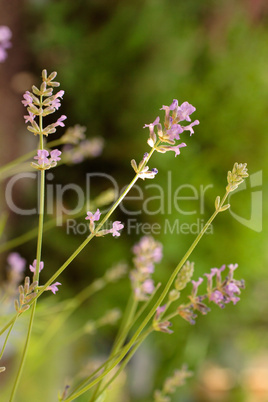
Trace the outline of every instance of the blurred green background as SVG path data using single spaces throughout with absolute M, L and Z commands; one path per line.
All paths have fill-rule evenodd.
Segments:
M 22 93 L 34 83 L 38 86 L 42 69 L 58 72 L 58 79 L 65 92 L 60 113 L 68 116 L 66 127 L 80 124 L 87 127 L 87 138 L 101 136 L 106 141 L 102 155 L 75 165 L 62 166 L 55 170 L 52 184 L 66 185 L 71 182 L 85 189 L 87 173 L 103 172 L 112 176 L 121 190 L 132 178 L 131 158 L 139 161 L 147 150 L 148 129 L 142 127 L 164 114 L 159 108 L 177 98 L 180 103 L 187 101 L 197 108 L 192 118 L 200 121 L 192 138 L 185 132 L 182 139 L 188 144 L 175 159 L 173 153 L 155 154 L 149 164 L 160 171 L 153 181 L 138 182 L 146 199 L 159 196 L 159 191 L 152 184 L 160 185 L 166 194 L 164 210 L 157 214 L 142 214 L 132 217 L 119 210 L 112 216 L 128 225 L 129 218 L 151 223 L 158 222 L 163 229 L 166 220 L 189 224 L 207 221 L 213 211 L 216 195 L 224 195 L 227 173 L 235 162 L 247 163 L 250 175 L 255 174 L 262 181 L 247 180 L 245 189 L 231 197 L 232 212 L 248 220 L 246 225 L 239 222 L 227 211 L 213 222 L 213 233 L 205 236 L 190 258 L 195 261 L 195 279 L 214 267 L 232 263 L 240 264 L 235 277 L 245 279 L 247 285 L 237 306 L 228 305 L 223 312 L 215 305 L 206 317 L 200 316 L 193 327 L 180 319 L 174 320 L 174 335 L 155 333 L 134 359 L 128 370 L 129 378 L 122 395 L 113 400 L 148 402 L 152 400 L 153 389 L 160 388 L 165 378 L 185 362 L 195 374 L 174 397 L 174 401 L 268 401 L 268 390 L 255 379 L 257 370 L 268 374 L 268 344 L 267 327 L 268 297 L 266 208 L 268 80 L 268 10 L 266 1 L 160 0 L 56 0 L 31 0 L 7 4 L 2 0 L 0 4 L 3 10 L 0 25 L 9 25 L 14 34 L 8 60 L 0 67 L 2 87 L 0 91 L 13 101 L 15 117 L 12 127 L 4 124 L 8 115 L 3 114 L 1 136 L 5 153 L 12 159 L 34 148 L 37 142 L 23 125 Z M 36 372 L 28 364 L 17 402 L 34 401 L 39 390 L 45 386 L 53 392 L 63 385 L 66 378 L 94 358 L 106 355 L 117 330 L 104 327 L 96 337 L 83 336 L 68 345 L 67 350 L 53 353 L 59 340 L 52 340 L 45 350 L 35 351 L 46 358 Z M 125 261 L 131 266 L 131 247 L 145 233 L 125 230 L 119 239 L 108 237 L 93 240 L 58 280 L 63 283 L 60 292 L 44 305 L 72 297 L 118 261 Z M 62 337 L 77 330 L 86 319 L 101 317 L 108 308 L 124 308 L 130 289 L 128 277 L 98 294 L 80 308 L 75 317 L 70 319 L 60 333 Z M 67 235 L 65 226 L 48 231 L 44 237 L 43 259 L 47 268 L 41 273 L 44 281 L 60 266 L 84 239 L 85 235 Z M 164 283 L 195 237 L 193 233 L 166 233 L 162 230 L 155 238 L 164 244 L 164 258 L 155 275 L 155 280 Z M 173 192 L 183 184 L 194 186 L 200 196 L 200 186 L 211 186 L 204 194 L 204 210 L 200 209 L 200 200 L 180 201 L 181 210 L 196 213 L 179 215 L 174 205 L 168 210 L 167 178 L 171 175 Z M 37 217 L 23 217 L 9 214 L 5 242 L 36 226 Z M 24 206 L 36 204 L 36 189 L 31 183 L 17 189 L 17 197 Z M 16 248 L 30 264 L 34 258 L 36 241 L 30 241 Z M 110 185 L 104 181 L 95 179 L 91 197 L 96 197 Z M 128 200 L 123 205 L 131 211 L 143 210 L 143 201 Z M 73 208 L 78 200 L 71 191 L 64 199 L 66 207 Z M 154 212 L 159 208 L 159 198 L 147 205 Z M 33 343 L 43 330 L 41 318 Z M 179 194 L 191 197 L 192 193 L 185 189 Z M 8 141 L 3 127 L 10 127 Z M 56 400 L 45 395 L 43 401 Z M 136 376 L 144 367 L 144 376 Z M 13 14 L 11 4 L 18 6 Z M 252 201 L 257 190 L 257 201 Z M 6 252 L 2 261 L 5 268 Z

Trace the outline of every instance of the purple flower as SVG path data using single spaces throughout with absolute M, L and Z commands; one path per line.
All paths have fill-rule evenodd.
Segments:
M 218 290 L 216 290 L 210 294 L 209 299 L 209 300 L 214 302 L 214 303 L 218 305 L 222 308 L 224 307 L 225 298 L 223 294 Z
M 51 155 L 51 160 L 56 162 L 61 160 L 62 159 L 58 156 L 60 156 L 62 152 L 57 149 L 56 149 L 52 151 L 51 150 L 50 157 Z
M 92 212 L 88 211 L 87 213 L 87 217 L 84 219 L 89 220 L 93 223 L 94 221 L 98 221 L 100 218 L 101 214 L 98 208 L 97 211 L 93 214 Z
M 49 152 L 46 150 L 38 150 L 37 152 L 37 156 L 34 157 L 34 159 L 38 160 L 38 164 L 42 166 L 49 163 L 49 161 L 47 157 L 49 156 Z
M 134 289 L 135 298 L 138 300 L 148 300 L 148 294 L 151 294 L 154 290 L 154 286 L 152 278 L 151 280 L 151 275 L 154 271 L 154 263 L 160 262 L 162 258 L 162 244 L 155 241 L 153 237 L 149 236 L 143 236 L 138 243 L 133 246 L 133 252 L 135 256 L 133 260 L 135 268 L 130 272 L 130 276 L 132 284 L 132 288 Z
M 111 232 L 114 237 L 119 237 L 120 235 L 119 230 L 123 229 L 124 227 L 124 225 L 119 221 L 115 221 L 114 223 L 113 221 L 113 226 L 110 232 Z
M 238 264 L 230 264 L 229 266 L 228 264 L 229 272 L 229 276 L 228 274 L 229 280 L 230 280 L 234 279 L 233 278 L 234 269 L 235 271 L 238 267 Z
M 179 155 L 180 153 L 180 148 L 185 147 L 186 147 L 186 144 L 184 143 L 180 143 L 182 144 L 179 144 L 173 147 L 170 147 L 170 150 L 175 152 L 175 157 Z
M 55 108 L 57 110 L 60 108 L 61 104 L 60 100 L 57 98 L 56 98 L 52 100 L 50 104 L 50 107 Z
M 15 273 L 20 273 L 24 271 L 26 264 L 26 260 L 20 256 L 20 254 L 16 252 L 13 252 L 8 255 L 7 260 L 8 263 L 11 267 L 12 271 L 17 272 Z
M 159 331 L 164 333 L 168 333 L 170 334 L 174 332 L 168 328 L 173 325 L 172 324 L 170 321 L 166 321 L 160 322 L 155 321 L 154 320 L 153 325 L 154 330 Z
M 191 125 L 185 126 L 183 127 L 183 131 L 190 131 L 190 136 L 195 133 L 194 132 L 194 131 L 192 127 L 196 125 L 198 125 L 201 123 L 197 120 L 195 120 L 195 121 L 190 124 Z
M 196 108 L 187 102 L 183 102 L 182 105 L 178 107 L 177 112 L 177 117 L 179 120 L 180 121 L 186 120 L 187 121 L 191 121 L 190 117 L 188 116 L 191 114 L 196 110 Z
M 196 315 L 191 307 L 192 306 L 184 305 L 180 305 L 177 310 L 178 314 L 184 319 L 190 323 L 192 325 L 196 324 L 195 323 L 195 318 L 197 317 L 197 313 Z
M 158 172 L 159 171 L 155 168 L 154 168 L 150 171 L 149 172 L 149 167 L 147 166 L 139 173 L 139 177 L 144 180 L 146 178 L 153 179 L 156 175 Z
M 155 289 L 153 280 L 151 279 L 146 279 L 143 283 L 141 287 L 142 287 L 142 291 L 147 294 L 152 294 L 154 290 Z
M 58 282 L 55 282 L 55 283 L 47 287 L 46 290 L 52 290 L 50 291 L 54 294 L 59 290 L 58 287 L 58 286 L 62 284 Z
M 153 123 L 147 124 L 144 125 L 143 128 L 149 127 L 150 132 L 153 132 L 154 128 L 155 125 L 159 124 L 160 118 L 159 116 L 158 116 Z
M 181 125 L 177 124 L 173 124 L 170 129 L 167 130 L 166 133 L 171 141 L 175 139 L 180 140 L 180 138 L 179 134 L 181 134 L 184 130 L 184 129 Z
M 25 121 L 25 123 L 29 123 L 28 122 L 32 124 L 35 118 L 35 116 L 31 111 L 27 112 L 29 113 L 29 115 L 25 115 L 24 117 Z
M 55 128 L 56 127 L 59 126 L 63 127 L 66 125 L 62 122 L 67 119 L 67 116 L 63 115 L 56 121 L 58 122 L 54 123 Z
M 10 40 L 12 36 L 11 30 L 6 26 L 0 26 L 0 62 L 4 62 L 7 57 L 7 54 L 6 49 L 11 47 L 11 43 Z
M 215 276 L 216 273 L 217 281 L 217 285 L 221 284 L 222 281 L 221 274 L 222 271 L 225 270 L 225 265 L 224 265 L 220 268 L 212 268 L 211 270 L 211 274 L 212 272 Z
M 61 90 L 55 95 L 58 99 L 60 97 L 62 99 L 65 92 L 64 90 Z
M 166 304 L 162 306 L 159 306 L 156 310 L 155 320 L 157 321 L 160 316 L 166 309 Z
M 198 289 L 199 285 L 203 282 L 203 278 L 199 277 L 198 281 L 194 281 L 194 280 L 191 281 L 193 285 L 193 287 L 192 294 L 195 295 L 197 294 Z
M 35 259 L 33 262 L 33 264 L 29 266 L 30 271 L 34 273 L 35 275 L 36 269 L 37 260 Z M 40 261 L 39 268 L 39 274 L 44 267 L 44 262 L 42 261 Z
M 165 119 L 166 125 L 170 120 L 170 116 L 169 118 L 170 110 L 174 111 L 172 110 L 175 110 L 178 106 L 178 100 L 174 99 L 170 106 L 165 106 L 164 104 L 160 110 L 165 110 Z
M 21 101 L 24 106 L 26 107 L 28 106 L 32 106 L 33 104 L 33 98 L 31 96 L 30 92 L 28 91 L 27 90 L 23 96 L 24 100 Z

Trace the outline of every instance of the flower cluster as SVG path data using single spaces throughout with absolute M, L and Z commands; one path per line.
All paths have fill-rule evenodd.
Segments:
M 133 248 L 133 252 L 135 256 L 133 260 L 135 269 L 130 272 L 130 277 L 135 298 L 140 301 L 148 299 L 148 295 L 152 294 L 155 288 L 154 282 L 151 278 L 151 276 L 154 271 L 154 264 L 160 262 L 162 258 L 162 244 L 154 240 L 153 237 L 148 236 L 144 236 Z
M 122 230 L 124 226 L 120 221 L 114 221 L 112 224 L 112 228 L 99 231 L 96 234 L 97 237 L 103 236 L 109 233 L 113 233 L 111 234 L 115 237 L 118 237 L 122 234 L 118 231 L 121 230 Z M 94 222 L 99 220 L 101 215 L 101 214 L 98 208 L 97 210 L 93 215 L 93 213 L 89 211 L 87 212 L 87 216 L 85 219 L 90 221 L 89 226 L 91 233 L 94 233 L 95 228 L 95 224 Z
M 34 133 L 34 135 L 43 135 L 48 136 L 48 135 L 56 132 L 56 127 L 60 126 L 63 127 L 65 126 L 63 122 L 67 117 L 63 115 L 54 123 L 50 124 L 44 128 L 39 124 L 35 121 L 36 116 L 44 117 L 55 112 L 61 106 L 60 99 L 64 96 L 64 91 L 60 90 L 57 94 L 53 95 L 53 88 L 61 85 L 57 82 L 53 81 L 57 74 L 58 73 L 54 72 L 47 76 L 47 71 L 43 69 L 42 74 L 42 79 L 43 81 L 39 89 L 35 86 L 32 87 L 32 92 L 27 91 L 23 96 L 24 100 L 22 101 L 23 105 L 27 108 L 29 115 L 24 116 L 26 123 L 30 123 L 31 125 L 27 127 L 28 130 Z
M 37 150 L 37 156 L 33 157 L 38 161 L 38 164 L 32 162 L 31 165 L 36 168 L 41 170 L 42 169 L 49 169 L 56 166 L 57 162 L 61 160 L 60 156 L 62 152 L 57 149 L 52 150 L 50 153 L 47 150 L 43 149 L 44 150 L 41 149 Z M 47 157 L 51 156 L 50 157 L 50 158 Z
M 45 289 L 46 291 L 50 290 L 54 295 L 58 290 L 58 285 L 62 285 L 60 284 L 62 283 L 56 282 L 55 283 L 49 286 Z M 34 277 L 35 276 L 37 267 L 37 262 L 36 258 L 33 262 L 33 264 L 29 266 L 30 271 L 33 272 Z M 40 261 L 39 268 L 39 273 L 43 270 L 44 266 L 44 262 L 42 261 Z M 39 284 L 36 281 L 37 285 Z
M 194 271 L 194 263 L 187 261 L 181 269 L 178 274 L 175 280 L 175 288 L 170 291 L 168 297 L 168 303 L 162 306 L 158 307 L 153 321 L 153 326 L 154 330 L 171 334 L 173 331 L 170 330 L 169 327 L 172 326 L 172 323 L 166 319 L 163 318 L 164 313 L 166 313 L 169 306 L 174 302 L 180 297 L 180 291 L 184 289 L 187 285 L 189 281 L 190 281 Z
M 194 311 L 198 311 L 202 314 L 206 314 L 211 310 L 204 302 L 205 299 L 218 305 L 219 307 L 224 308 L 226 304 L 231 303 L 235 304 L 241 299 L 237 296 L 241 293 L 240 289 L 244 289 L 245 285 L 244 280 L 235 280 L 233 276 L 234 270 L 239 266 L 236 264 L 231 264 L 228 266 L 229 270 L 227 277 L 222 280 L 221 273 L 227 267 L 224 265 L 220 268 L 212 268 L 210 273 L 205 275 L 207 278 L 207 293 L 203 295 L 198 295 L 198 288 L 203 281 L 203 278 L 199 278 L 198 281 L 192 281 L 193 287 L 191 295 L 189 297 L 191 303 L 180 305 L 177 311 L 181 316 L 192 324 L 194 324 L 197 316 Z
M 153 179 L 158 172 L 159 171 L 155 168 L 153 168 L 150 172 L 149 167 L 150 166 L 146 166 L 147 161 L 149 156 L 150 155 L 146 152 L 143 157 L 138 166 L 134 159 L 131 160 L 131 164 L 136 174 L 137 173 L 138 174 L 140 178 L 144 180 L 146 178 Z
M 34 280 L 32 284 L 31 285 L 29 276 L 26 276 L 24 282 L 24 286 L 20 285 L 19 288 L 19 302 L 16 298 L 15 303 L 15 308 L 18 314 L 22 313 L 30 308 L 29 302 L 37 295 L 36 288 L 37 290 L 38 282 Z
M 7 54 L 6 49 L 10 48 L 11 46 L 11 44 L 10 40 L 12 36 L 12 33 L 10 29 L 6 26 L 0 26 L 0 63 L 5 61 L 7 57 Z
M 248 177 L 247 167 L 246 169 L 247 164 L 242 164 L 235 163 L 232 171 L 233 172 L 229 171 L 228 172 L 227 178 L 228 184 L 226 188 L 227 192 L 231 192 L 235 190 L 244 180 L 244 178 Z
M 180 123 L 183 121 L 191 122 L 190 116 L 196 109 L 191 105 L 187 102 L 185 102 L 179 107 L 178 100 L 174 99 L 170 106 L 164 106 L 159 110 L 164 110 L 165 112 L 164 129 L 160 122 L 160 117 L 157 117 L 154 122 L 149 124 L 145 124 L 144 127 L 149 127 L 149 137 L 148 141 L 149 146 L 155 149 L 159 152 L 164 153 L 168 151 L 174 151 L 176 156 L 180 154 L 180 148 L 187 146 L 184 142 L 179 144 L 175 145 L 175 140 L 180 140 L 180 134 L 184 131 L 190 131 L 190 135 L 194 134 L 193 126 L 198 125 L 199 121 L 197 120 L 183 127 Z M 169 145 L 163 145 L 160 143 L 165 143 Z M 157 132 L 156 136 L 155 130 L 156 126 Z M 157 142 L 157 135 L 159 141 Z
M 89 140 L 84 140 L 74 146 L 69 144 L 68 145 L 64 145 L 63 149 L 64 153 L 64 161 L 67 163 L 74 164 L 82 162 L 86 158 L 91 158 L 99 156 L 102 152 L 104 144 L 104 140 L 100 137 L 95 137 Z M 68 138 L 72 141 L 72 139 L 68 134 Z

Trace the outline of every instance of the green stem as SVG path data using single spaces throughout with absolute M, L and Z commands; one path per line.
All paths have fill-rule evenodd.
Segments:
M 124 369 L 142 343 L 152 331 L 152 328 L 148 328 L 150 329 L 144 333 L 133 347 L 129 353 L 120 366 L 120 367 L 117 371 L 112 377 L 103 387 L 96 395 L 94 400 L 91 398 L 89 402 L 93 401 L 95 400 L 96 402 L 98 398 L 109 386 L 117 377 Z
M 111 357 L 119 351 L 126 339 L 130 326 L 130 324 L 132 321 L 137 308 L 137 300 L 134 298 L 132 293 L 131 293 L 127 306 L 125 313 L 125 315 L 119 330 L 118 334 L 111 351 L 110 356 Z M 96 396 L 99 392 L 99 390 L 103 382 L 99 382 L 89 402 L 94 402 L 92 401 L 96 400 Z M 109 367 L 108 363 L 106 367 L 105 365 L 105 369 Z
M 5 165 L 1 167 L 0 168 L 0 180 L 1 180 L 9 176 L 8 174 L 2 175 L 6 172 L 13 169 L 16 166 L 21 163 L 26 161 L 36 155 L 36 150 L 32 151 L 31 151 L 17 158 Z M 49 148 L 63 144 L 61 140 L 59 139 L 60 140 L 55 140 L 48 143 L 47 142 L 47 147 L 49 147 Z
M 36 150 L 32 151 L 31 151 L 17 158 L 1 167 L 0 168 L 0 174 L 5 171 L 10 169 L 14 166 L 29 159 L 35 155 L 36 155 Z M 58 140 L 50 141 L 52 142 L 47 143 L 47 145 L 49 148 L 63 144 L 62 143 L 62 142 L 59 138 Z
M 1 253 L 10 249 L 15 248 L 20 245 L 35 238 L 37 238 L 36 237 L 38 233 L 38 226 L 18 237 L 8 241 L 0 245 L 0 253 Z M 91 202 L 90 203 L 90 208 L 94 208 L 96 204 L 98 206 L 106 205 L 112 202 L 110 201 L 112 200 L 107 200 L 110 202 L 104 202 L 103 204 L 101 197 L 107 193 L 105 190 L 104 192 L 99 195 L 96 199 Z M 57 218 L 53 218 L 44 223 L 43 229 L 43 233 L 55 227 L 57 223 Z M 86 205 L 81 211 L 73 216 L 74 219 L 83 216 L 86 212 Z M 64 223 L 69 219 L 69 215 L 64 215 L 62 218 L 62 223 Z
M 66 261 L 55 273 L 45 284 L 41 290 L 39 291 L 37 295 L 30 303 L 31 304 L 38 298 L 43 294 L 47 287 L 51 285 L 67 267 L 77 256 L 96 235 L 104 224 L 108 219 L 117 207 L 122 201 L 137 181 L 139 177 L 139 172 L 138 172 L 125 190 L 107 213 L 100 223 L 99 223 L 94 232 L 89 235 L 84 241 Z M 144 164 L 146 164 L 152 155 L 155 149 L 153 147 L 147 158 Z
M 42 242 L 43 232 L 44 209 L 45 189 L 45 170 L 41 170 L 40 175 L 41 173 L 39 200 L 39 222 L 37 243 L 36 262 L 36 269 L 33 277 L 33 281 L 39 281 L 39 267 L 41 259 Z M 19 383 L 22 373 L 27 355 L 30 342 L 33 325 L 34 317 L 36 309 L 37 300 L 36 298 L 32 304 L 32 308 L 31 313 L 26 339 L 18 371 L 12 391 L 10 399 L 10 402 L 12 402 L 15 396 Z M 43 150 L 43 136 L 44 135 L 40 134 L 40 138 L 39 149 Z M 42 115 L 39 115 L 39 123 L 41 132 L 42 134 Z M 40 96 L 40 103 L 42 106 L 42 96 Z
M 103 371 L 103 373 L 89 384 L 82 388 L 77 392 L 71 395 L 66 400 L 66 402 L 70 402 L 87 391 L 95 385 L 100 381 L 121 361 L 136 342 L 139 336 L 154 314 L 159 305 L 161 304 L 168 293 L 169 290 L 178 273 L 187 260 L 210 225 L 220 211 L 220 209 L 223 205 L 229 193 L 226 192 L 222 200 L 218 209 L 217 209 L 206 223 L 190 247 L 178 265 L 177 265 L 169 279 L 162 293 L 150 311 L 137 330 L 129 342 L 122 350 L 121 354 L 114 361 L 109 367 L 109 368 Z
M 14 383 L 9 402 L 12 402 L 14 399 L 20 380 L 25 362 L 27 354 L 30 341 L 30 338 L 33 325 L 34 314 L 36 306 L 35 302 L 32 307 L 32 308 L 28 330 L 26 340 L 23 351 L 22 356 L 19 367 L 18 372 L 15 379 L 15 383 Z
M 9 327 L 14 325 L 14 323 L 16 320 L 20 315 L 20 313 L 17 317 L 17 315 L 12 318 L 0 331 L 0 337 Z
M 11 325 L 10 326 L 10 327 L 5 340 L 3 346 L 0 356 L 0 361 L 2 357 L 7 343 L 9 336 L 17 319 L 19 314 L 17 314 L 14 319 Z

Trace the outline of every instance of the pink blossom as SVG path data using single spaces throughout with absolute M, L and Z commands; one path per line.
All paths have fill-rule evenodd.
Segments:
M 119 221 L 115 221 L 114 223 L 113 221 L 113 226 L 110 232 L 111 232 L 114 237 L 119 237 L 120 235 L 119 230 L 123 229 L 124 227 L 124 225 Z
M 93 214 L 92 212 L 88 211 L 87 213 L 87 217 L 84 219 L 89 220 L 90 220 L 90 222 L 98 221 L 100 218 L 101 214 L 98 208 L 97 211 Z
M 46 150 L 38 150 L 37 152 L 37 156 L 36 156 L 33 158 L 38 160 L 38 164 L 42 166 L 45 164 L 49 163 L 49 161 L 47 157 L 49 156 L 49 152 Z
M 33 100 L 29 91 L 26 91 L 24 95 L 23 96 L 24 100 L 21 101 L 22 103 L 25 107 L 30 106 L 32 106 L 33 102 Z
M 55 282 L 55 283 L 47 287 L 46 290 L 52 290 L 50 291 L 54 294 L 59 290 L 58 287 L 58 286 L 62 284 L 58 282 Z
M 58 156 L 60 156 L 62 152 L 57 149 L 54 150 L 50 152 L 51 160 L 51 161 L 55 161 L 56 162 L 61 160 L 62 159 Z
M 36 269 L 37 260 L 35 259 L 33 262 L 33 264 L 29 266 L 30 271 L 34 273 L 35 275 Z M 40 261 L 39 268 L 39 274 L 44 267 L 44 262 L 42 261 Z
M 179 121 L 184 121 L 182 120 L 191 121 L 190 117 L 188 116 L 191 114 L 196 110 L 196 108 L 187 102 L 183 102 L 181 106 L 178 107 L 177 114 L 177 118 L 179 118 Z
M 54 123 L 55 128 L 57 126 L 65 127 L 64 126 L 66 125 L 62 122 L 67 119 L 67 116 L 63 115 L 56 121 L 58 122 Z
M 25 123 L 29 123 L 28 122 L 32 124 L 35 118 L 35 115 L 30 111 L 29 110 L 29 115 L 25 115 L 24 117 L 25 121 Z

